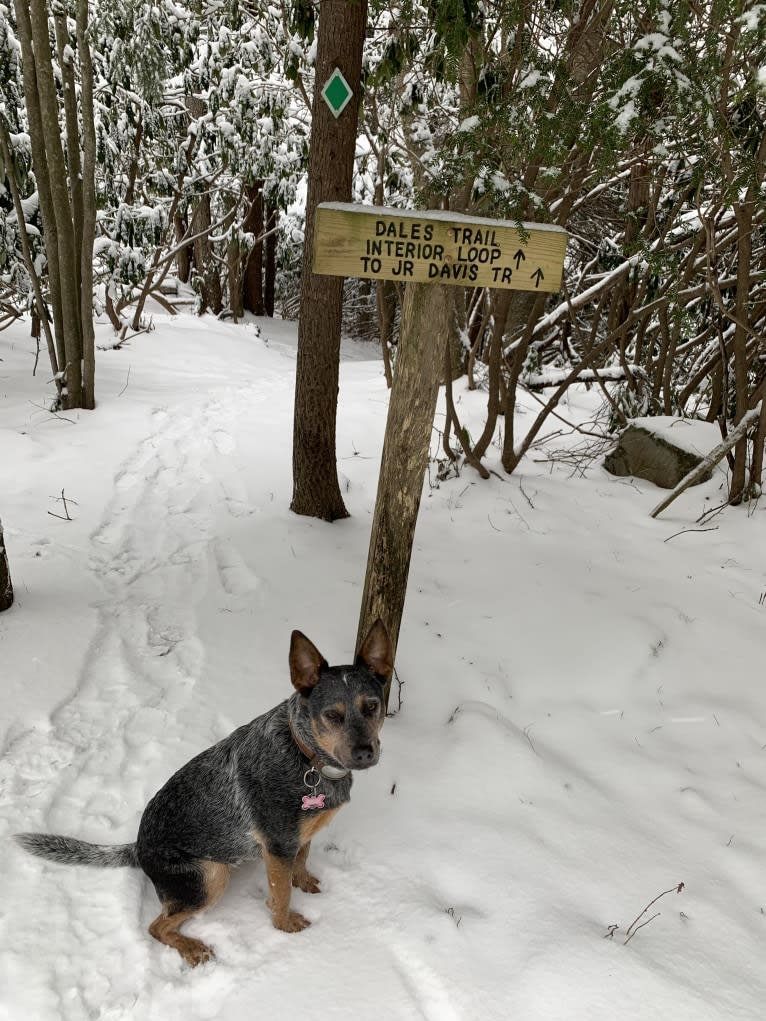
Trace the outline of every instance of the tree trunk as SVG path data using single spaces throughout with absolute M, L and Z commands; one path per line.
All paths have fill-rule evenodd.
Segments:
M 263 248 L 264 220 L 263 181 L 259 180 L 245 188 L 247 201 L 251 204 L 243 223 L 243 231 L 254 234 L 255 243 L 247 256 L 243 276 L 243 289 L 242 302 L 244 309 L 258 316 L 264 316 L 263 269 Z
M 474 448 L 475 456 L 480 459 L 484 457 L 494 436 L 497 422 L 501 408 L 501 377 L 503 357 L 503 342 L 512 302 L 512 292 L 508 290 L 491 291 L 490 299 L 493 309 L 493 326 L 490 342 L 488 382 L 487 416 L 484 429 Z
M 752 458 L 751 462 L 748 489 L 751 498 L 755 499 L 761 494 L 763 479 L 764 446 L 766 442 L 766 396 L 762 401 L 761 409 L 756 429 L 753 437 Z
M 67 359 L 64 340 L 65 333 L 62 314 L 60 270 L 56 221 L 44 139 L 45 134 L 38 92 L 32 29 L 28 4 L 23 0 L 14 0 L 18 37 L 22 52 L 22 66 L 25 102 L 29 124 L 30 146 L 38 191 L 45 243 L 55 342 L 59 372 L 63 372 Z
M 67 16 L 61 8 L 54 8 L 53 15 L 55 38 L 62 88 L 61 93 L 65 118 L 65 153 L 69 179 L 70 214 L 74 229 L 75 254 L 78 259 L 82 248 L 83 196 L 83 189 L 79 131 L 77 111 L 77 94 L 73 60 L 67 58 L 66 47 L 71 46 Z
M 242 254 L 239 241 L 233 236 L 229 241 L 227 247 L 227 262 L 229 297 L 229 307 L 234 323 L 238 322 L 242 317 L 244 310 L 243 306 L 242 261 Z
M 449 320 L 449 337 L 448 342 L 450 350 L 449 361 L 445 360 L 443 366 L 443 372 L 449 364 L 452 382 L 464 375 L 467 367 L 468 352 L 465 345 L 464 339 L 466 335 L 465 326 L 465 292 L 462 288 L 452 287 L 449 290 L 449 301 L 452 307 L 452 313 Z M 441 381 L 446 383 L 446 378 Z
M 195 274 L 199 283 L 201 302 L 200 312 L 209 310 L 217 316 L 221 311 L 223 306 L 222 290 L 218 266 L 214 257 L 210 237 L 212 219 L 210 193 L 206 192 L 199 197 L 193 213 L 191 230 L 193 235 L 197 235 L 193 243 Z
M 89 9 L 87 0 L 76 0 L 76 45 L 72 49 L 69 23 L 58 4 L 53 11 L 59 78 L 55 76 L 49 28 L 49 6 L 46 0 L 14 0 L 18 37 L 21 49 L 25 107 L 27 112 L 32 162 L 39 196 L 58 370 L 61 402 L 67 408 L 95 406 L 92 253 L 95 225 L 95 177 L 96 145 L 93 104 L 93 72 L 87 34 Z M 75 67 L 70 56 L 75 55 L 79 62 L 81 114 L 78 118 Z M 61 109 L 64 116 L 63 140 L 60 119 Z
M 404 604 L 413 542 L 426 467 L 446 343 L 450 330 L 453 307 L 443 285 L 411 283 L 406 287 L 398 355 L 388 415 L 357 638 L 357 649 L 377 617 L 382 619 L 388 631 L 395 656 Z
M 750 269 L 752 253 L 753 200 L 749 189 L 745 202 L 735 204 L 735 213 L 739 230 L 737 240 L 737 286 L 735 304 L 736 319 L 734 332 L 733 349 L 735 400 L 735 425 L 739 424 L 747 412 L 749 400 L 747 347 L 748 333 L 750 286 Z M 746 489 L 747 452 L 748 447 L 745 435 L 734 449 L 734 465 L 731 477 L 729 503 L 736 506 L 744 499 Z
M 80 310 L 79 261 L 67 179 L 67 169 L 61 141 L 57 95 L 53 69 L 53 56 L 50 45 L 47 3 L 43 0 L 30 0 L 29 13 L 34 51 L 34 74 L 42 123 L 45 155 L 49 176 L 58 247 L 60 286 L 60 296 L 66 358 L 64 367 L 66 392 L 64 402 L 66 407 L 82 407 L 82 347 Z M 23 6 L 17 0 L 16 7 Z
M 97 150 L 94 107 L 94 77 L 92 59 L 87 35 L 88 19 L 88 0 L 78 0 L 76 20 L 77 41 L 81 70 L 81 94 L 83 149 L 82 181 L 79 200 L 82 207 L 82 221 L 79 236 L 80 248 L 80 316 L 82 327 L 83 378 L 82 408 L 95 409 L 95 334 L 93 318 L 93 252 L 96 222 L 96 204 L 95 173 Z
M 383 280 L 377 280 L 375 284 L 376 288 L 376 306 L 385 377 L 388 389 L 391 389 L 393 382 L 393 375 L 391 363 L 391 353 L 390 349 L 393 342 L 396 303 L 397 297 L 395 284 L 391 281 Z
M 191 277 L 193 250 L 192 244 L 180 247 L 176 256 L 176 269 L 179 281 L 185 283 L 189 283 Z M 181 212 L 177 212 L 174 217 L 175 237 L 177 244 L 182 241 L 187 231 L 187 225 Z
M 503 467 L 509 474 L 513 472 L 522 455 L 515 450 L 515 413 L 518 381 L 521 375 L 528 351 L 534 325 L 541 315 L 545 301 L 545 295 L 536 295 L 530 292 L 514 291 L 508 315 L 507 328 L 509 336 L 513 338 L 519 331 L 518 344 L 513 353 L 503 410 L 505 426 L 502 454 Z
M 293 455 L 293 494 L 291 510 L 330 521 L 348 516 L 340 491 L 335 450 L 343 278 L 318 276 L 312 272 L 316 204 L 326 201 L 350 201 L 361 88 L 361 64 L 367 13 L 367 0 L 323 0 L 319 21 L 311 132 L 304 251 L 303 256 L 295 399 Z M 320 93 L 336 66 L 341 70 L 354 95 L 336 121 Z
M 14 597 L 12 584 L 6 549 L 4 543 L 2 523 L 0 520 L 0 611 L 6 610 L 12 605 Z
M 264 312 L 267 317 L 274 317 L 275 298 L 277 237 L 276 231 L 278 222 L 279 212 L 277 208 L 269 205 L 267 209 L 267 217 L 266 224 L 267 234 L 265 242 L 264 293 Z

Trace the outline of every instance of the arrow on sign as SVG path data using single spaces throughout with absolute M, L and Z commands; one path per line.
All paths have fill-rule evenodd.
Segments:
M 516 261 L 516 268 L 518 272 L 521 261 L 524 261 L 526 257 L 523 250 L 519 249 L 514 255 L 513 257 Z
M 545 278 L 542 269 L 538 268 L 532 275 L 531 273 L 531 278 L 535 280 L 535 285 L 538 289 L 541 280 Z

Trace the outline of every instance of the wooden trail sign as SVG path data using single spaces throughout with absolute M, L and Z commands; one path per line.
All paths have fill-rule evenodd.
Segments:
M 562 227 L 473 217 L 449 212 L 398 211 L 390 208 L 341 203 L 321 203 L 316 210 L 313 270 L 314 274 L 533 291 L 553 292 L 560 289 L 567 234 Z
M 389 208 L 330 202 L 317 205 L 314 236 L 313 274 L 397 280 L 407 284 L 404 294 L 396 369 L 390 400 L 357 636 L 357 648 L 376 618 L 381 618 L 388 629 L 395 656 L 404 605 L 409 568 L 447 340 L 454 308 L 444 285 L 551 292 L 560 288 L 567 234 L 557 226 L 498 221 L 446 212 L 399 211 Z

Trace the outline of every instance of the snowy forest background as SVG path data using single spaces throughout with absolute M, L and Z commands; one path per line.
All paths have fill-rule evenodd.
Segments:
M 353 200 L 396 207 L 446 208 L 480 215 L 560 224 L 570 233 L 563 289 L 558 296 L 450 288 L 456 324 L 451 368 L 489 393 L 486 428 L 477 436 L 457 435 L 477 462 L 485 455 L 499 417 L 505 419 L 503 466 L 511 473 L 570 384 L 594 369 L 604 391 L 611 430 L 638 414 L 678 414 L 734 423 L 756 405 L 765 388 L 766 261 L 764 239 L 766 148 L 766 6 L 747 3 L 590 0 L 580 3 L 435 1 L 369 4 Z M 92 312 L 107 314 L 119 336 L 148 324 L 144 305 L 150 295 L 171 310 L 174 279 L 192 287 L 196 311 L 240 319 L 244 311 L 297 316 L 317 9 L 311 2 L 60 0 L 34 0 L 0 5 L 0 328 L 30 311 L 43 350 L 48 349 L 59 405 L 93 407 L 95 400 Z M 381 337 L 389 377 L 402 297 L 394 283 L 347 282 L 343 315 L 356 336 Z M 759 492 L 766 408 L 764 403 L 751 462 L 743 440 L 732 459 L 731 502 Z M 520 437 L 512 426 L 518 387 L 538 390 L 551 383 L 534 424 Z

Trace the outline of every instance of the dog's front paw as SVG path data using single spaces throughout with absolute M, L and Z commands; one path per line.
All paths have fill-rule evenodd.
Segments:
M 284 919 L 280 919 L 274 918 L 274 924 L 279 930 L 292 933 L 301 931 L 311 925 L 310 921 L 299 913 L 291 910 Z
M 180 937 L 175 947 L 187 963 L 193 968 L 205 963 L 215 960 L 215 953 L 211 947 L 199 940 L 188 937 Z
M 307 872 L 294 875 L 292 881 L 294 886 L 309 894 L 317 894 L 321 891 L 320 882 L 318 878 Z

